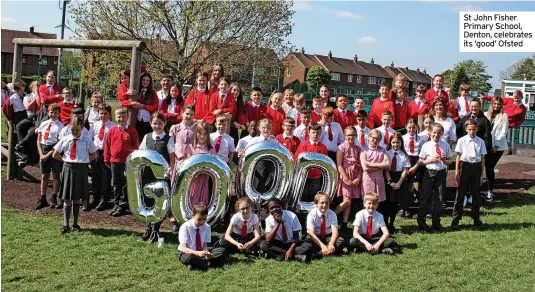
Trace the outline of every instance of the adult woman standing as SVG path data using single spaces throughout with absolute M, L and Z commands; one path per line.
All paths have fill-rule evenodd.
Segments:
M 507 133 L 509 125 L 508 115 L 504 111 L 503 101 L 501 97 L 494 97 L 488 111 L 485 114 L 491 123 L 492 147 L 488 152 L 485 159 L 485 168 L 488 186 L 487 201 L 492 201 L 494 196 L 493 192 L 495 181 L 495 174 L 494 169 L 497 163 L 503 154 L 508 148 L 507 139 Z
M 443 134 L 442 139 L 448 143 L 450 146 L 450 148 L 457 139 L 456 131 L 456 127 L 454 122 L 452 118 L 448 116 L 447 110 L 442 99 L 439 98 L 434 100 L 432 104 L 430 113 L 434 118 L 435 123 L 442 125 L 444 129 L 444 133 Z

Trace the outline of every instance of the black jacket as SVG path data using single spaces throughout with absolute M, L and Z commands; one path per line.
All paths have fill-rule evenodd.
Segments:
M 482 139 L 485 143 L 487 150 L 492 147 L 492 138 L 491 133 L 492 127 L 490 122 L 486 116 L 484 115 L 482 111 L 480 111 L 475 119 L 478 125 L 478 130 L 476 135 Z M 467 134 L 464 125 L 466 121 L 473 118 L 471 113 L 462 118 L 457 125 L 457 133 L 462 135 L 458 135 L 458 139 Z

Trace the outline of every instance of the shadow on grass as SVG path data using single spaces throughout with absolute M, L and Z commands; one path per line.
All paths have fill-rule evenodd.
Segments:
M 487 209 L 502 208 L 511 208 L 523 206 L 528 206 L 535 205 L 535 195 L 525 192 L 514 193 L 504 194 L 496 194 L 494 201 L 489 203 L 485 203 L 484 205 Z
M 84 229 L 83 232 L 89 232 L 95 235 L 106 237 L 129 236 L 140 236 L 143 234 L 141 233 L 129 230 L 115 229 L 95 228 L 87 228 L 89 229 Z
M 480 231 L 484 232 L 489 231 L 515 230 L 527 228 L 534 228 L 535 224 L 523 222 L 524 223 L 509 223 L 485 224 L 481 227 L 476 227 L 471 224 L 461 224 L 461 231 Z M 404 234 L 410 235 L 419 232 L 417 226 L 402 226 L 399 230 Z M 444 226 L 445 232 L 458 232 L 460 231 L 455 231 L 451 230 L 449 226 Z M 430 234 L 433 233 L 439 234 L 444 232 L 429 232 Z

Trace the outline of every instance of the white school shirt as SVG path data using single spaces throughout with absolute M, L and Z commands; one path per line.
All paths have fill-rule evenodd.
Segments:
M 13 108 L 13 112 L 17 112 L 26 111 L 26 110 L 23 103 L 23 98 L 21 95 L 20 97 L 18 93 L 14 93 L 10 98 L 10 104 Z
M 178 100 L 174 99 L 171 99 L 171 100 L 170 104 L 169 104 L 167 109 L 168 113 L 175 113 L 176 101 Z M 160 104 L 161 106 L 161 103 Z
M 104 142 L 108 133 L 115 124 L 115 123 L 109 120 L 104 123 L 101 121 L 99 121 L 93 124 L 90 128 L 88 135 L 93 141 L 94 145 L 96 146 L 98 150 L 103 150 L 104 144 Z M 103 125 L 104 125 L 104 136 L 102 140 L 99 139 L 100 131 Z
M 212 147 L 215 148 L 216 143 L 218 138 L 221 136 L 223 137 L 221 141 L 219 152 L 218 151 L 217 155 L 223 162 L 228 163 L 229 157 L 229 153 L 231 152 L 235 152 L 234 141 L 232 137 L 225 133 L 223 135 L 218 132 L 215 132 L 210 134 L 210 138 Z
M 294 108 L 290 108 L 286 113 L 286 116 L 287 118 L 290 117 L 294 119 L 296 125 L 298 122 L 298 110 Z
M 421 146 L 427 142 L 431 141 L 432 139 L 429 132 L 426 129 L 418 134 L 419 139 L 422 140 L 422 144 Z M 442 140 L 442 137 L 441 138 Z
M 437 156 L 436 146 L 434 146 L 438 143 L 432 140 L 425 143 L 422 147 L 420 153 L 420 157 L 424 160 L 432 156 Z M 450 147 L 448 143 L 442 140 L 440 140 L 438 144 L 441 150 L 445 155 L 446 159 L 452 158 L 452 152 Z M 436 170 L 440 170 L 447 169 L 447 166 L 444 162 L 441 161 L 425 165 L 427 169 Z
M 156 134 L 155 132 L 151 132 L 151 133 L 145 135 L 139 147 L 140 150 L 147 149 L 146 141 L 147 135 L 152 135 L 153 140 L 158 140 L 157 137 L 159 137 L 159 140 L 165 138 L 166 134 L 163 130 L 160 134 Z M 167 147 L 168 153 L 174 153 L 175 151 L 175 145 L 173 140 L 171 136 L 169 140 L 168 139 Z
M 276 140 L 270 136 L 269 137 L 259 136 L 255 136 L 250 139 L 247 145 L 248 146 L 252 145 L 256 143 L 264 141 L 267 141 Z
M 247 232 L 248 234 L 254 231 L 254 225 L 258 223 L 259 223 L 259 218 L 256 214 L 252 213 L 248 219 L 244 219 L 242 214 L 239 212 L 233 215 L 230 220 L 230 224 L 234 224 L 233 231 L 233 232 L 237 234 L 241 234 L 243 222 L 245 221 L 247 225 Z
M 296 215 L 292 212 L 287 210 L 282 210 L 282 220 L 284 223 L 287 235 L 288 243 L 293 241 L 293 232 L 297 230 L 297 232 L 301 230 L 301 225 Z M 270 214 L 265 221 L 265 233 L 268 233 L 272 231 L 276 223 L 274 216 Z M 282 236 L 282 222 L 278 229 L 274 239 L 281 241 L 283 241 Z
M 23 100 L 23 105 L 24 103 L 24 102 L 29 103 L 33 102 L 36 98 L 36 94 L 32 92 L 32 93 L 25 95 L 24 99 Z M 36 104 L 33 106 L 33 110 L 27 110 L 27 114 L 29 115 L 35 112 L 36 110 L 37 105 Z
M 166 93 L 164 93 L 163 89 L 159 91 L 158 90 L 157 94 L 159 102 L 158 107 L 158 111 L 160 111 L 163 100 L 164 100 L 168 97 L 166 96 L 170 93 L 169 91 L 166 95 Z
M 150 122 L 151 118 L 151 116 L 150 112 L 142 108 L 140 109 L 138 109 L 138 115 L 137 120 L 140 121 L 146 122 Z M 140 91 L 140 97 L 142 94 L 144 99 L 145 97 L 145 91 L 148 89 L 142 89 L 141 93 Z M 152 99 L 152 95 L 147 98 Z
M 236 152 L 244 151 L 248 145 L 250 141 L 253 137 L 249 135 L 245 137 L 240 139 L 236 148 Z
M 86 114 L 88 118 L 88 123 L 89 121 L 90 126 L 94 124 L 95 123 L 100 121 L 100 114 L 98 108 L 96 111 L 91 107 L 90 109 L 89 107 L 86 113 Z
M 332 227 L 338 227 L 337 216 L 335 212 L 329 209 L 323 214 L 316 208 L 315 208 L 309 212 L 307 216 L 306 225 L 307 229 L 314 228 L 315 235 L 320 235 L 321 225 L 321 221 L 322 215 L 326 215 L 325 216 L 326 228 L 326 235 L 332 234 Z
M 81 135 L 76 141 L 76 154 L 75 159 L 70 159 L 71 148 L 75 138 L 74 138 L 71 133 L 58 142 L 54 147 L 54 150 L 59 153 L 63 153 L 63 161 L 73 163 L 90 163 L 90 153 L 94 153 L 98 150 L 91 140 L 88 135 Z
M 59 139 L 59 134 L 62 129 L 63 129 L 63 125 L 59 120 L 55 120 L 53 121 L 49 119 L 44 121 L 43 121 L 40 125 L 37 132 L 41 134 L 41 139 L 40 143 L 44 145 L 48 145 L 48 146 L 56 144 L 60 138 Z M 48 139 L 46 140 L 44 139 L 45 133 L 48 127 L 52 122 L 52 125 L 50 129 Z
M 454 143 L 457 139 L 456 132 L 456 126 L 453 120 L 449 116 L 442 121 L 435 120 L 435 123 L 441 124 L 444 128 L 444 132 L 441 138 L 446 142 L 453 141 Z
M 341 128 L 340 124 L 335 122 L 331 122 L 330 125 L 328 124 L 322 127 L 320 138 L 320 142 L 322 142 L 326 147 L 328 151 L 334 152 L 338 151 L 338 146 L 346 141 L 345 140 L 345 139 L 342 128 Z M 328 130 L 330 126 L 333 135 L 333 139 L 329 141 L 329 135 Z
M 309 128 L 310 124 L 309 126 L 305 126 L 304 124 L 300 124 L 294 131 L 294 136 L 298 137 L 301 141 L 301 142 L 305 141 L 306 135 L 306 129 Z
M 469 100 L 468 101 L 468 103 L 469 105 L 472 99 L 468 97 L 464 97 L 460 96 L 456 99 L 455 100 L 455 108 L 457 111 L 460 119 L 470 113 L 470 109 L 468 108 L 466 108 L 465 99 Z
M 71 130 L 69 125 L 66 125 L 60 130 L 58 138 L 60 140 L 64 138 L 69 135 L 71 135 Z M 82 132 L 81 136 L 88 136 L 89 132 L 85 127 L 82 127 Z
M 368 222 L 369 216 L 373 216 L 372 217 L 372 234 L 374 235 L 381 230 L 380 229 L 387 224 L 385 224 L 383 215 L 376 211 L 375 211 L 370 215 L 366 209 L 359 211 L 355 216 L 355 221 L 353 222 L 353 226 L 358 228 L 358 233 L 362 235 L 366 235 L 367 231 Z
M 396 163 L 395 171 L 400 172 L 398 171 L 403 171 L 404 168 L 410 168 L 411 166 L 409 157 L 401 151 L 399 150 L 397 151 L 393 149 L 391 149 L 387 151 L 387 155 L 389 159 L 390 163 L 392 163 L 392 160 L 394 156 L 394 153 L 397 152 Z M 388 169 L 391 170 L 392 168 Z
M 368 136 L 371 130 L 367 127 L 365 126 L 363 130 L 359 125 L 356 125 L 355 128 L 357 130 L 357 134 L 355 142 L 359 147 L 367 147 L 368 143 Z M 363 145 L 362 146 L 360 142 L 361 132 L 364 132 L 364 140 L 365 144 Z
M 461 158 L 460 156 L 461 161 L 471 163 L 477 163 L 481 162 L 481 155 L 487 155 L 486 147 L 484 141 L 480 137 L 476 136 L 472 139 L 469 135 L 465 135 L 458 140 L 455 148 L 455 152 L 461 153 Z
M 422 109 L 421 108 L 426 102 L 425 98 L 423 98 L 419 99 L 419 100 L 415 98 L 414 100 L 418 107 L 418 110 Z
M 196 234 L 198 228 L 202 242 L 202 247 L 206 243 L 211 243 L 211 230 L 210 226 L 206 223 L 200 226 L 196 226 L 192 218 L 180 226 L 178 239 L 179 239 L 178 251 L 183 251 L 183 247 L 184 243 L 189 249 L 196 250 Z
M 388 131 L 389 135 L 388 140 L 389 142 L 393 135 L 396 131 L 390 127 L 387 128 L 389 129 L 385 129 L 384 125 L 379 127 L 375 129 L 379 131 L 381 131 L 380 132 L 382 136 L 380 141 L 379 142 L 379 146 L 380 146 L 386 150 L 387 144 L 384 143 L 385 137 L 385 132 Z
M 405 150 L 409 156 L 418 156 L 421 148 L 424 143 L 427 142 L 427 135 L 426 133 L 425 138 L 420 136 L 419 134 L 411 135 L 408 133 L 402 136 Z M 410 152 L 410 145 L 411 137 L 413 138 L 414 144 L 414 152 Z

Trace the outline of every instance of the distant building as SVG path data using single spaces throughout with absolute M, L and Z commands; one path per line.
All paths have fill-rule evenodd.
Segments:
M 59 54 L 59 49 L 55 48 L 23 47 L 22 64 L 22 70 L 21 75 L 26 76 L 31 76 L 39 74 L 44 75 L 49 70 L 57 70 L 57 66 Z M 12 74 L 14 49 L 13 38 L 20 38 L 51 39 L 57 39 L 57 35 L 55 34 L 35 32 L 32 26 L 29 31 L 23 31 L 3 29 L 1 31 L 1 72 L 5 74 Z M 41 58 L 40 63 L 40 67 L 39 64 L 39 58 Z
M 332 95 L 341 94 L 356 95 L 377 94 L 380 84 L 385 83 L 391 84 L 393 77 L 381 66 L 374 63 L 373 57 L 369 63 L 359 60 L 356 54 L 353 59 L 348 59 L 333 57 L 330 50 L 327 56 L 314 54 L 305 54 L 304 48 L 299 52 L 291 52 L 284 60 L 284 88 L 289 88 L 296 83 L 306 83 L 306 76 L 310 68 L 317 66 L 322 68 L 331 74 L 331 80 L 327 83 L 330 86 Z
M 409 95 L 416 95 L 416 88 L 420 85 L 425 85 L 426 89 L 430 89 L 432 85 L 432 77 L 426 73 L 425 68 L 422 72 L 418 67 L 416 70 L 409 69 L 408 67 L 403 68 L 394 66 L 394 62 L 390 64 L 392 65 L 384 67 L 384 68 L 393 79 L 393 82 L 391 86 L 394 86 L 395 81 L 395 77 L 399 74 L 403 74 L 406 79 L 406 87 Z

